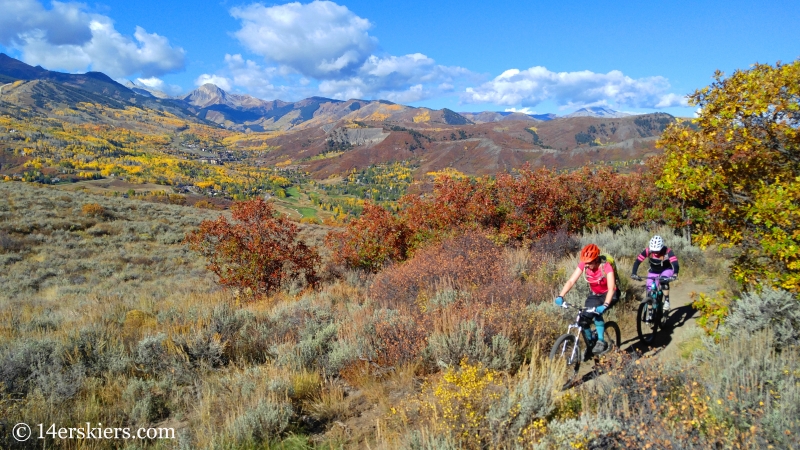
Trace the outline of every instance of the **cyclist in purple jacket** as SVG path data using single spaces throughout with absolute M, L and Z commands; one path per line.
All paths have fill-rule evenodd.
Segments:
M 660 276 L 677 278 L 679 267 L 678 259 L 675 255 L 672 249 L 665 246 L 661 236 L 655 235 L 650 241 L 648 247 L 641 252 L 633 266 L 631 278 L 641 280 L 637 273 L 640 264 L 648 258 L 650 266 L 647 278 L 647 283 L 648 289 L 652 287 Z M 664 311 L 669 310 L 669 285 L 665 283 L 662 287 L 664 294 Z

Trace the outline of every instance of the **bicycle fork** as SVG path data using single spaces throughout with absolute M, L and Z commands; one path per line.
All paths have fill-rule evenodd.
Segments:
M 585 341 L 585 337 L 582 333 L 583 329 L 580 325 L 573 324 L 569 324 L 567 333 L 572 335 L 572 330 L 575 329 L 577 330 L 575 342 L 572 348 L 571 354 L 569 360 L 574 362 L 576 358 L 580 357 L 579 352 L 579 342 L 582 337 Z M 563 344 L 566 345 L 566 342 Z

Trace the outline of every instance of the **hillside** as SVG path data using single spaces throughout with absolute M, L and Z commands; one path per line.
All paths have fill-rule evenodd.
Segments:
M 797 446 L 798 357 L 794 346 L 776 353 L 772 333 L 747 332 L 737 341 L 705 342 L 692 320 L 690 290 L 710 291 L 713 285 L 725 285 L 724 263 L 715 251 L 703 251 L 666 229 L 629 229 L 545 238 L 531 249 L 504 248 L 474 233 L 428 247 L 404 264 L 390 266 L 376 274 L 352 272 L 328 280 L 312 291 L 291 286 L 261 301 L 250 301 L 218 287 L 200 259 L 182 244 L 184 234 L 220 213 L 15 183 L 0 183 L 0 264 L 10 276 L 1 279 L 0 391 L 15 401 L 0 402 L 2 417 L 10 423 L 100 423 L 123 427 L 157 427 L 175 433 L 173 439 L 147 444 L 167 448 L 250 448 L 269 445 L 279 448 L 418 448 L 418 442 L 446 442 L 449 448 L 502 448 L 522 440 L 534 448 L 608 448 L 644 448 L 655 436 L 676 448 L 723 447 L 756 442 L 789 449 Z M 546 359 L 550 346 L 575 316 L 553 307 L 551 295 L 577 263 L 571 251 L 591 241 L 615 252 L 619 266 L 628 267 L 654 231 L 664 234 L 681 257 L 682 277 L 672 293 L 674 307 L 668 325 L 651 347 L 640 343 L 635 332 L 635 311 L 642 288 L 625 277 L 623 300 L 605 315 L 622 325 L 623 350 L 583 364 L 583 372 L 563 391 L 567 377 L 563 363 Z M 305 229 L 303 238 L 312 245 L 321 245 L 325 228 Z M 588 288 L 582 284 L 567 300 L 579 303 Z M 0 435 L 0 446 L 14 448 L 16 443 L 8 433 Z M 96 448 L 116 448 L 117 441 L 102 441 Z M 734 422 L 745 413 L 747 422 Z
M 297 218 L 319 221 L 358 213 L 366 197 L 382 202 L 396 202 L 413 182 L 427 182 L 429 173 L 452 169 L 468 175 L 492 175 L 529 165 L 563 169 L 576 168 L 590 162 L 610 164 L 625 170 L 655 152 L 655 138 L 674 119 L 666 113 L 616 118 L 532 116 L 518 113 L 459 114 L 448 109 L 416 108 L 384 101 L 338 100 L 314 97 L 294 102 L 260 100 L 251 96 L 228 93 L 213 85 L 205 85 L 179 99 L 160 98 L 145 90 L 123 86 L 101 74 L 64 74 L 33 67 L 1 54 L 0 75 L 11 81 L 0 94 L 0 178 L 51 183 L 81 183 L 105 178 L 113 193 L 143 192 L 139 185 L 159 185 L 164 193 L 185 196 L 190 203 L 205 197 L 222 207 L 229 200 L 268 195 L 286 201 L 283 211 Z

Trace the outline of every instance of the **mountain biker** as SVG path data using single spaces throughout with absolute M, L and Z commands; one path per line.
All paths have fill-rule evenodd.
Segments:
M 564 297 L 572 288 L 582 275 L 589 285 L 590 291 L 585 303 L 586 308 L 595 307 L 594 322 L 597 333 L 597 343 L 593 342 L 591 330 L 587 327 L 583 329 L 589 348 L 595 354 L 600 354 L 606 351 L 609 347 L 604 339 L 605 323 L 602 317 L 603 312 L 609 308 L 613 302 L 619 299 L 620 293 L 616 286 L 613 268 L 609 262 L 601 262 L 600 251 L 597 245 L 590 244 L 581 249 L 578 266 L 563 287 L 555 301 L 560 307 L 564 302 Z
M 650 268 L 647 277 L 648 281 L 647 283 L 648 289 L 654 288 L 656 281 L 660 276 L 677 278 L 679 270 L 679 265 L 678 260 L 671 248 L 666 247 L 661 236 L 655 234 L 649 242 L 648 247 L 641 252 L 633 266 L 631 278 L 637 280 L 641 281 L 641 277 L 637 274 L 640 263 L 649 258 Z M 663 307 L 664 311 L 669 311 L 669 283 L 663 283 L 662 288 L 664 295 L 664 302 Z

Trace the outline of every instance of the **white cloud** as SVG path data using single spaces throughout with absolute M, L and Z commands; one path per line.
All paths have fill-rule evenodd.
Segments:
M 137 78 L 136 81 L 139 84 L 151 88 L 160 90 L 165 84 L 162 80 L 156 77 L 151 77 L 149 78 Z
M 405 78 L 410 78 L 418 74 L 419 70 L 426 70 L 434 68 L 434 60 L 421 53 L 416 53 L 398 57 L 396 56 L 389 56 L 385 58 L 380 58 L 376 56 L 370 56 L 360 70 L 360 72 L 377 77 L 399 76 Z
M 134 83 L 140 85 L 163 92 L 172 96 L 176 96 L 182 93 L 183 89 L 179 86 L 165 83 L 162 79 L 155 77 L 150 77 L 148 78 L 137 78 Z
M 403 91 L 386 92 L 385 99 L 396 103 L 413 103 L 425 99 L 433 97 L 435 95 L 432 91 L 424 89 L 422 84 L 418 84 L 409 87 L 409 88 Z
M 688 106 L 688 98 L 684 95 L 680 95 L 672 93 L 668 93 L 670 94 L 663 95 L 655 106 L 657 108 L 663 108 L 677 106 L 685 107 Z
M 492 80 L 474 88 L 467 88 L 462 96 L 463 101 L 469 103 L 492 103 L 501 105 L 531 107 L 548 100 L 569 108 L 612 104 L 648 108 L 656 108 L 681 105 L 681 97 L 667 92 L 670 86 L 666 78 L 658 76 L 634 79 L 616 70 L 603 74 L 589 71 L 565 72 L 552 72 L 541 66 L 536 66 L 523 71 L 516 69 L 507 70 Z
M 536 114 L 536 112 L 535 111 L 528 107 L 523 107 L 525 108 L 507 108 L 503 111 L 506 112 L 518 113 L 527 114 Z
M 369 21 L 354 14 L 346 7 L 329 1 L 315 1 L 305 5 L 296 3 L 267 7 L 257 4 L 231 9 L 231 15 L 242 21 L 241 29 L 234 34 L 247 48 L 271 61 L 292 69 L 303 75 L 320 79 L 333 79 L 353 75 L 370 55 L 378 42 L 366 32 L 373 26 Z
M 321 94 L 324 96 L 342 100 L 351 99 L 361 99 L 365 98 L 365 91 L 368 89 L 366 84 L 359 76 L 344 80 L 327 80 L 320 83 L 318 88 Z
M 125 77 L 136 74 L 146 78 L 182 70 L 185 66 L 185 53 L 183 49 L 172 47 L 167 38 L 154 33 L 149 33 L 141 27 L 136 28 L 132 39 L 119 33 L 110 18 L 102 15 L 86 13 L 84 4 L 53 2 L 52 10 L 47 10 L 36 0 L 0 0 L 0 10 L 4 11 L 0 19 L 0 43 L 10 48 L 21 50 L 23 61 L 33 65 L 41 65 L 47 68 L 73 71 L 88 70 L 101 71 L 114 78 Z M 6 14 L 10 10 L 14 14 Z
M 320 83 L 319 90 L 324 95 L 343 100 L 354 98 L 379 98 L 401 103 L 411 103 L 434 97 L 443 93 L 450 92 L 454 89 L 453 80 L 472 74 L 468 70 L 458 67 L 436 65 L 434 60 L 420 53 L 410 55 L 379 57 L 372 54 L 358 71 L 356 76 L 338 80 L 327 80 Z
M 253 61 L 244 59 L 240 54 L 233 55 L 225 54 L 225 60 L 227 71 L 231 77 L 232 85 L 244 87 L 250 92 L 256 95 L 265 96 L 272 95 L 277 91 L 270 80 L 276 76 L 277 70 L 273 67 L 263 68 Z
M 377 98 L 406 103 L 412 103 L 460 90 L 462 101 L 469 103 L 489 103 L 527 109 L 545 101 L 552 101 L 561 106 L 572 108 L 595 105 L 624 105 L 632 107 L 664 107 L 684 104 L 680 96 L 669 93 L 669 83 L 664 77 L 631 78 L 616 70 L 605 74 L 588 71 L 555 73 L 539 66 L 525 70 L 511 69 L 488 82 L 464 90 L 469 79 L 477 84 L 476 76 L 466 68 L 437 65 L 435 60 L 421 53 L 413 53 L 401 56 L 374 54 L 378 40 L 368 34 L 373 24 L 344 7 L 330 1 L 315 1 L 307 4 L 291 3 L 275 6 L 266 6 L 256 3 L 230 9 L 231 15 L 240 21 L 240 29 L 234 34 L 247 49 L 265 58 L 268 67 L 263 67 L 238 55 L 226 55 L 226 68 L 218 74 L 233 84 L 263 98 L 271 94 L 282 93 L 290 99 L 309 94 L 315 94 L 344 100 L 352 98 L 372 99 Z
M 263 67 L 238 55 L 226 55 L 226 69 L 220 71 L 219 76 L 227 78 L 235 85 L 263 98 L 280 94 L 286 99 L 295 99 L 310 95 L 319 95 L 344 100 L 352 98 L 377 98 L 400 102 L 415 102 L 455 90 L 455 80 L 472 74 L 467 69 L 437 65 L 433 59 L 419 52 L 402 56 L 373 54 L 378 41 L 367 32 L 373 26 L 368 20 L 357 16 L 346 7 L 332 2 L 316 0 L 308 4 L 293 3 L 268 7 L 261 4 L 252 4 L 231 9 L 230 14 L 241 22 L 241 29 L 234 34 L 247 49 L 264 57 L 269 66 Z
M 53 6 L 51 10 L 47 10 L 36 0 L 0 0 L 0 44 L 11 46 L 22 41 L 21 37 L 29 33 L 37 32 L 42 40 L 51 45 L 80 45 L 90 40 L 92 35 L 88 25 L 87 14 L 81 10 L 81 5 L 72 3 L 51 2 Z
M 233 86 L 232 81 L 228 78 L 222 76 L 207 74 L 201 74 L 195 81 L 195 86 L 201 86 L 208 83 L 213 84 L 222 89 L 226 91 L 231 91 Z

